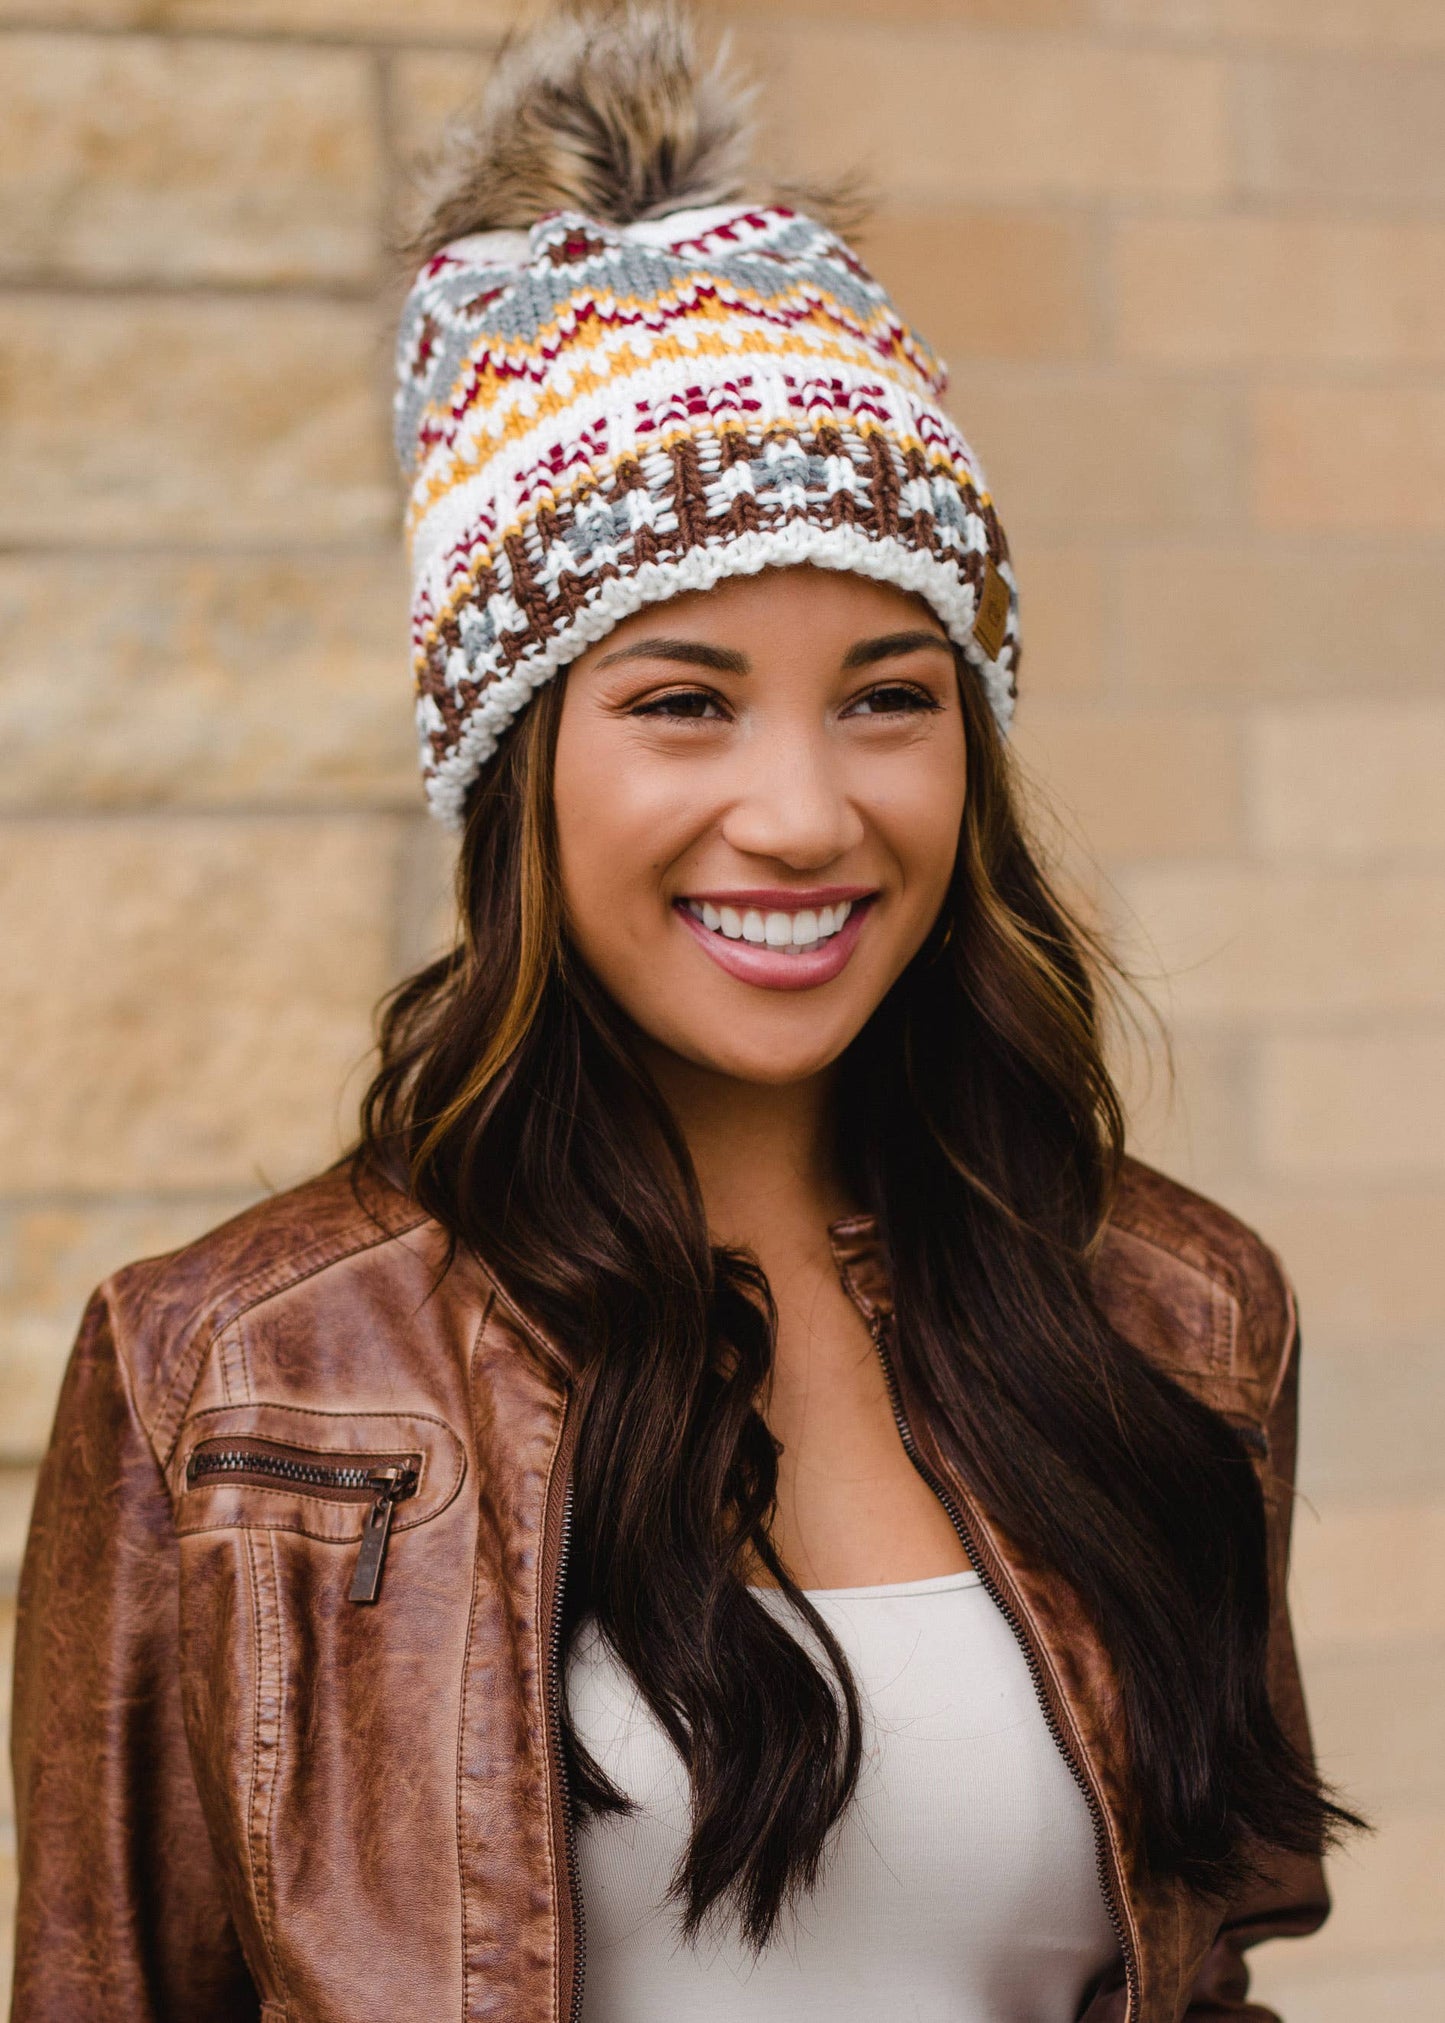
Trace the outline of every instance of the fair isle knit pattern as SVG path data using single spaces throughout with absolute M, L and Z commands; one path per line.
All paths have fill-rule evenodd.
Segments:
M 847 246 L 831 231 L 793 210 L 729 205 L 618 227 L 555 212 L 526 232 L 491 232 L 453 241 L 426 263 L 406 302 L 397 349 L 396 444 L 411 489 L 407 527 L 413 579 L 412 632 L 422 767 L 433 812 L 459 826 L 469 790 L 505 730 L 544 681 L 641 607 L 767 567 L 803 563 L 862 574 L 922 595 L 977 670 L 1001 728 L 1010 723 L 1019 657 L 1016 577 L 978 458 L 940 407 L 944 371 Z

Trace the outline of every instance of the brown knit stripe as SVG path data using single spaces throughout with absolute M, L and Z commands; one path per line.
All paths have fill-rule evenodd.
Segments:
M 941 452 L 932 455 L 917 445 L 899 446 L 880 429 L 870 428 L 859 435 L 868 455 L 863 498 L 850 497 L 851 513 L 819 515 L 820 524 L 835 524 L 844 516 L 875 538 L 897 538 L 902 524 L 913 519 L 901 513 L 899 480 L 893 457 L 902 459 L 906 478 L 944 476 L 958 490 L 965 509 L 982 517 L 991 530 L 991 552 L 1006 554 L 997 517 L 965 471 Z M 769 523 L 765 502 L 741 494 L 724 514 L 709 508 L 696 438 L 685 433 L 666 446 L 674 477 L 654 502 L 678 517 L 678 535 L 659 535 L 651 528 L 639 528 L 634 535 L 634 561 L 663 559 L 720 537 L 750 531 Z M 778 426 L 768 429 L 760 442 L 735 429 L 719 431 L 723 468 L 758 456 L 773 442 L 810 456 L 846 455 L 845 439 L 834 425 L 826 423 L 811 431 Z M 570 491 L 538 506 L 530 527 L 547 515 L 552 527 L 571 522 L 588 496 L 597 493 L 613 505 L 630 489 L 648 489 L 639 464 L 631 457 L 620 464 L 610 485 L 591 472 L 578 479 Z M 453 613 L 478 601 L 474 587 L 464 586 L 452 596 L 448 609 Z M 515 533 L 502 537 L 509 558 L 515 557 Z M 517 600 L 531 616 L 531 607 L 518 591 Z M 739 512 L 745 501 L 752 511 Z M 447 619 L 436 620 L 439 632 Z
M 865 447 L 869 460 L 860 474 L 866 482 L 882 483 L 886 494 L 897 495 L 897 477 L 892 458 L 906 459 L 905 475 L 943 476 L 978 507 L 990 496 L 977 488 L 970 466 L 941 446 L 930 450 L 914 442 L 901 443 L 884 425 L 869 418 L 849 418 L 851 439 Z M 753 433 L 729 423 L 708 432 L 726 468 L 733 462 L 760 457 L 770 444 L 778 444 L 811 456 L 846 455 L 849 437 L 832 421 L 810 427 L 788 420 L 774 422 Z M 609 491 L 605 467 L 584 471 L 563 491 L 546 490 L 546 498 L 559 509 L 578 504 L 583 492 L 600 489 L 604 497 L 617 497 L 616 489 Z M 657 447 L 671 460 L 679 443 L 698 443 L 699 431 L 680 427 L 660 439 Z M 614 487 L 624 469 L 638 471 L 635 483 L 644 483 L 635 457 L 621 459 L 613 472 Z M 541 487 L 537 503 L 524 511 L 541 511 Z M 675 503 L 669 493 L 664 502 Z

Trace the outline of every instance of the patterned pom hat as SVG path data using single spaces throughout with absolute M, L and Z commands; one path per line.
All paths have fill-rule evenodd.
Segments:
M 922 595 L 977 671 L 1000 726 L 1010 723 L 1019 657 L 1016 579 L 978 457 L 939 406 L 945 373 L 842 239 L 818 222 L 789 208 L 730 203 L 615 226 L 559 210 L 525 231 L 491 231 L 453 239 L 424 264 L 402 314 L 395 413 L 398 450 L 411 487 L 407 525 L 413 580 L 412 629 L 421 761 L 432 811 L 459 827 L 469 790 L 506 728 L 557 670 L 639 608 L 765 568 L 803 563 L 865 575 Z

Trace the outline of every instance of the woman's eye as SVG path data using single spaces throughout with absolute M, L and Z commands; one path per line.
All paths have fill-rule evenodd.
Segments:
M 631 713 L 638 716 L 696 721 L 723 714 L 717 697 L 704 690 L 680 690 L 666 693 L 635 705 Z
M 905 683 L 886 683 L 871 689 L 855 701 L 846 713 L 883 714 L 897 714 L 936 711 L 941 705 L 930 692 Z

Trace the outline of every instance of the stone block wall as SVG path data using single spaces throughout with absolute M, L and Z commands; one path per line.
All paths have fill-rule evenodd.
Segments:
M 779 165 L 818 176 L 861 162 L 879 196 L 864 251 L 952 364 L 954 410 L 986 461 L 1020 564 L 1027 662 L 1018 743 L 1069 878 L 1116 928 L 1175 1032 L 1179 1087 L 1131 1067 L 1140 1148 L 1255 1221 L 1298 1279 L 1307 1347 L 1295 1600 L 1321 1754 L 1381 1828 L 1333 1870 L 1338 1912 L 1319 1939 L 1260 1956 L 1258 1986 L 1295 2023 L 1431 2023 L 1445 1996 L 1445 814 L 1445 9 L 1431 0 L 734 0 L 717 8 L 760 77 Z M 398 280 L 388 258 L 416 149 L 480 80 L 515 7 L 489 0 L 0 0 L 0 1042 L 0 1581 L 12 1596 L 34 1468 L 83 1296 L 116 1263 L 183 1239 L 327 1159 L 347 1137 L 378 995 L 444 933 L 445 852 L 420 815 L 413 771 L 387 376 Z

